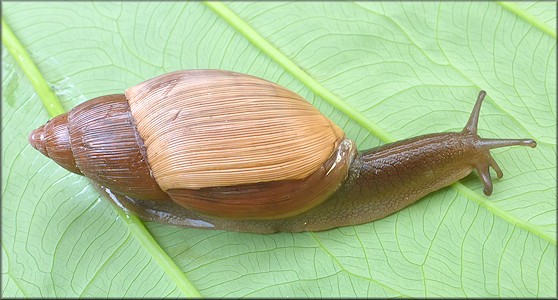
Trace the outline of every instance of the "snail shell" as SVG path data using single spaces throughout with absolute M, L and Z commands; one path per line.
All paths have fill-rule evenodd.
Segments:
M 189 209 L 206 214 L 228 218 L 257 219 L 282 218 L 306 211 L 327 199 L 345 180 L 354 151 L 339 151 L 339 147 L 345 138 L 343 131 L 300 96 L 278 85 L 256 77 L 232 72 L 215 70 L 192 70 L 174 72 L 151 79 L 126 90 L 124 94 L 102 96 L 80 104 L 68 113 L 57 117 L 35 131 L 30 138 L 31 144 L 65 168 L 75 173 L 84 175 L 117 193 L 137 198 L 158 201 L 169 199 Z M 344 147 L 354 148 L 351 141 L 346 140 Z
M 413 203 L 427 194 L 449 185 L 476 170 L 484 186 L 484 194 L 490 195 L 493 189 L 489 168 L 493 167 L 499 179 L 504 174 L 491 155 L 489 149 L 517 145 L 536 147 L 536 142 L 529 139 L 483 139 L 476 134 L 480 108 L 486 93 L 481 91 L 464 131 L 428 134 L 357 152 L 354 143 L 345 137 L 341 129 L 298 95 L 278 85 L 253 76 L 218 70 L 190 70 L 170 73 L 146 81 L 128 89 L 122 94 L 103 96 L 84 102 L 65 114 L 56 117 L 30 134 L 29 141 L 39 151 L 70 171 L 90 178 L 119 204 L 146 219 L 182 226 L 266 233 L 281 231 L 313 231 L 368 222 L 385 217 Z

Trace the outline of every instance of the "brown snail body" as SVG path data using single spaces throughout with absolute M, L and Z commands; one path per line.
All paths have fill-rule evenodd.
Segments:
M 315 231 L 373 221 L 394 213 L 432 192 L 463 178 L 476 169 L 485 185 L 484 193 L 489 196 L 493 191 L 488 167 L 494 168 L 499 179 L 503 174 L 488 149 L 514 145 L 537 146 L 533 140 L 502 140 L 482 139 L 476 134 L 479 111 L 486 92 L 481 91 L 468 123 L 462 132 L 429 134 L 358 152 L 353 142 L 346 138 L 343 131 L 298 95 L 276 84 L 251 76 L 227 71 L 211 70 L 190 70 L 170 73 L 151 79 L 126 90 L 125 94 L 103 96 L 87 101 L 33 131 L 29 139 L 35 148 L 68 170 L 89 177 L 120 205 L 147 220 L 183 226 L 263 233 L 282 231 Z

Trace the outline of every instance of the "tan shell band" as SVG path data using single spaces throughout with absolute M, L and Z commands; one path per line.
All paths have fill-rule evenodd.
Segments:
M 171 189 L 199 189 L 209 187 L 229 186 L 287 180 L 298 180 L 306 178 L 316 171 L 332 154 L 344 135 L 341 129 L 331 122 L 309 103 L 296 94 L 273 83 L 252 76 L 225 71 L 205 70 L 190 70 L 171 73 L 152 79 L 128 89 L 125 93 L 138 130 L 146 146 L 148 160 L 156 180 L 164 191 Z

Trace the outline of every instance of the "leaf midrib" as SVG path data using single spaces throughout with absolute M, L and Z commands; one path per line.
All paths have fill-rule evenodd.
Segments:
M 536 16 L 534 16 L 527 11 L 519 7 L 517 4 L 509 2 L 497 1 L 497 3 L 505 9 L 516 15 L 523 20 L 528 23 L 555 39 L 557 38 L 556 30 L 552 28 L 542 21 L 538 20 Z
M 220 2 L 202 2 L 207 6 L 248 40 L 257 48 L 267 55 L 316 94 L 366 129 L 385 142 L 392 142 L 396 139 L 376 123 L 368 119 L 350 105 L 344 102 L 337 96 L 304 71 L 293 61 L 268 41 L 232 10 L 224 4 Z M 556 246 L 556 238 L 543 231 L 540 227 L 519 219 L 510 213 L 495 205 L 487 199 L 468 188 L 458 181 L 450 186 L 465 197 L 475 202 L 496 216 L 511 224 L 522 228 L 530 232 Z

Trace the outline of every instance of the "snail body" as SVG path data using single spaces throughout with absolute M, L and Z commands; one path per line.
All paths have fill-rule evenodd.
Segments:
M 32 132 L 28 140 L 39 151 L 70 171 L 90 178 L 120 205 L 145 219 L 182 226 L 262 233 L 281 231 L 315 231 L 373 221 L 394 213 L 432 192 L 463 178 L 476 169 L 485 187 L 484 193 L 489 196 L 493 190 L 488 167 L 494 168 L 499 179 L 503 174 L 488 149 L 514 145 L 537 146 L 533 140 L 483 139 L 476 134 L 480 107 L 486 93 L 481 91 L 468 123 L 462 132 L 429 134 L 358 152 L 354 142 L 347 138 L 341 129 L 300 96 L 278 85 L 253 76 L 221 70 L 190 70 L 169 73 L 146 81 L 128 89 L 122 94 L 103 96 L 84 102 L 65 114 L 56 117 Z

